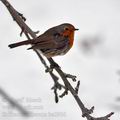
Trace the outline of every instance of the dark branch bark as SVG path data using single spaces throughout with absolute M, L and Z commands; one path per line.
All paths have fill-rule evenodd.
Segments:
M 52 78 L 55 84 L 53 88 L 54 89 L 55 97 L 56 102 L 58 102 L 58 98 L 57 89 L 65 88 L 65 92 L 61 95 L 62 97 L 70 91 L 73 96 L 78 104 L 82 112 L 82 116 L 87 118 L 87 120 L 109 120 L 109 118 L 113 113 L 113 112 L 103 117 L 95 118 L 90 115 L 93 111 L 94 107 L 90 108 L 92 109 L 87 109 L 84 105 L 80 98 L 79 98 L 77 93 L 78 91 L 79 90 L 74 89 L 71 85 L 68 80 L 68 78 L 70 78 L 74 81 L 76 81 L 76 77 L 72 77 L 74 76 L 69 74 L 67 77 L 66 74 L 61 70 L 60 66 L 51 58 L 46 60 L 48 60 L 50 64 L 50 67 L 47 65 L 43 57 L 41 56 L 40 51 L 39 51 L 35 49 L 34 50 L 38 56 L 42 63 L 46 69 L 46 72 L 48 72 Z M 29 26 L 25 24 L 25 20 L 26 20 L 23 15 L 16 11 L 10 4 L 7 0 L 1 0 L 3 3 L 7 8 L 14 20 L 15 21 L 16 21 L 18 25 L 19 25 L 22 30 L 21 35 L 24 32 L 27 38 L 30 39 L 29 34 L 32 38 L 36 38 L 37 37 L 35 33 L 28 27 Z M 58 77 L 53 73 L 53 69 L 55 69 L 63 81 L 64 83 L 64 85 L 62 85 L 59 83 L 58 82 L 59 77 Z M 77 89 L 80 87 L 78 85 L 78 88 Z

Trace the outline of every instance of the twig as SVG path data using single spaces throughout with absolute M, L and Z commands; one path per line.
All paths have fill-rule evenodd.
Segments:
M 79 82 L 78 80 L 77 85 L 75 89 L 77 95 L 78 93 L 79 88 L 80 84 L 80 81 Z
M 73 88 L 67 79 L 69 77 L 61 70 L 60 66 L 51 58 L 47 60 L 50 62 L 50 66 L 51 66 L 53 67 L 48 67 L 48 66 L 43 58 L 40 54 L 40 51 L 34 49 L 34 50 L 37 54 L 44 66 L 45 66 L 46 70 L 50 75 L 54 81 L 56 87 L 57 82 L 58 84 L 58 79 L 57 79 L 58 77 L 53 73 L 53 69 L 55 69 L 58 73 L 62 79 L 65 85 L 65 90 L 67 90 L 63 93 L 63 97 L 65 95 L 66 91 L 68 91 L 69 90 L 75 99 L 79 106 L 82 112 L 82 116 L 87 118 L 87 120 L 110 120 L 108 119 L 113 113 L 113 112 L 103 117 L 95 118 L 90 115 L 93 111 L 94 107 L 90 108 L 92 109 L 87 109 L 84 105 L 81 100 L 78 96 L 75 89 Z M 10 13 L 13 18 L 17 23 L 20 27 L 22 30 L 24 27 L 24 32 L 23 30 L 24 34 L 27 30 L 27 34 L 28 33 L 30 34 L 32 38 L 36 38 L 37 37 L 35 33 L 26 25 L 24 21 L 21 17 L 21 16 L 18 15 L 16 11 L 10 4 L 7 0 L 1 0 L 8 9 Z M 56 103 L 57 101 L 58 103 L 58 98 L 57 91 L 58 87 L 57 86 L 54 90 Z M 74 81 L 76 77 L 74 77 L 74 79 L 73 78 L 72 76 L 71 79 L 73 79 Z M 69 76 L 70 78 L 70 74 Z M 78 93 L 78 90 L 77 91 Z

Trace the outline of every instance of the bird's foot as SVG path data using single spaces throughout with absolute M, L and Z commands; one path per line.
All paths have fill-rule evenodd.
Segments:
M 55 62 L 51 64 L 50 67 L 52 70 L 56 68 L 60 68 L 60 66 L 56 63 Z

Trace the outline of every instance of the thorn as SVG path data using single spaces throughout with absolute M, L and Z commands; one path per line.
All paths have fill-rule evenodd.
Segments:
M 76 76 L 69 74 L 64 73 L 67 78 L 71 78 L 75 83 L 76 81 Z
M 23 27 L 21 29 L 20 36 L 20 38 L 25 31 L 25 28 Z
M 76 94 L 78 94 L 80 84 L 80 80 L 79 82 L 78 80 L 77 85 L 75 89 Z
M 115 112 L 112 112 L 107 115 L 106 116 L 107 118 L 112 116 L 114 113 Z
M 21 17 L 23 21 L 26 21 L 26 18 L 23 16 L 24 15 L 16 11 L 20 17 Z

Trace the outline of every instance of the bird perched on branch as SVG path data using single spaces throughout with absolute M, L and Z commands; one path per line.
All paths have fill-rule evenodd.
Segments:
M 9 45 L 10 48 L 13 48 L 24 45 L 28 45 L 30 44 L 33 46 L 27 49 L 29 50 L 30 49 L 39 49 L 43 54 L 45 56 L 48 58 L 53 57 L 59 55 L 63 55 L 67 53 L 73 45 L 74 39 L 74 34 L 77 29 L 71 24 L 67 23 L 65 23 L 51 28 L 49 29 L 45 32 L 36 38 L 34 39 L 27 40 L 20 42 L 14 43 Z

